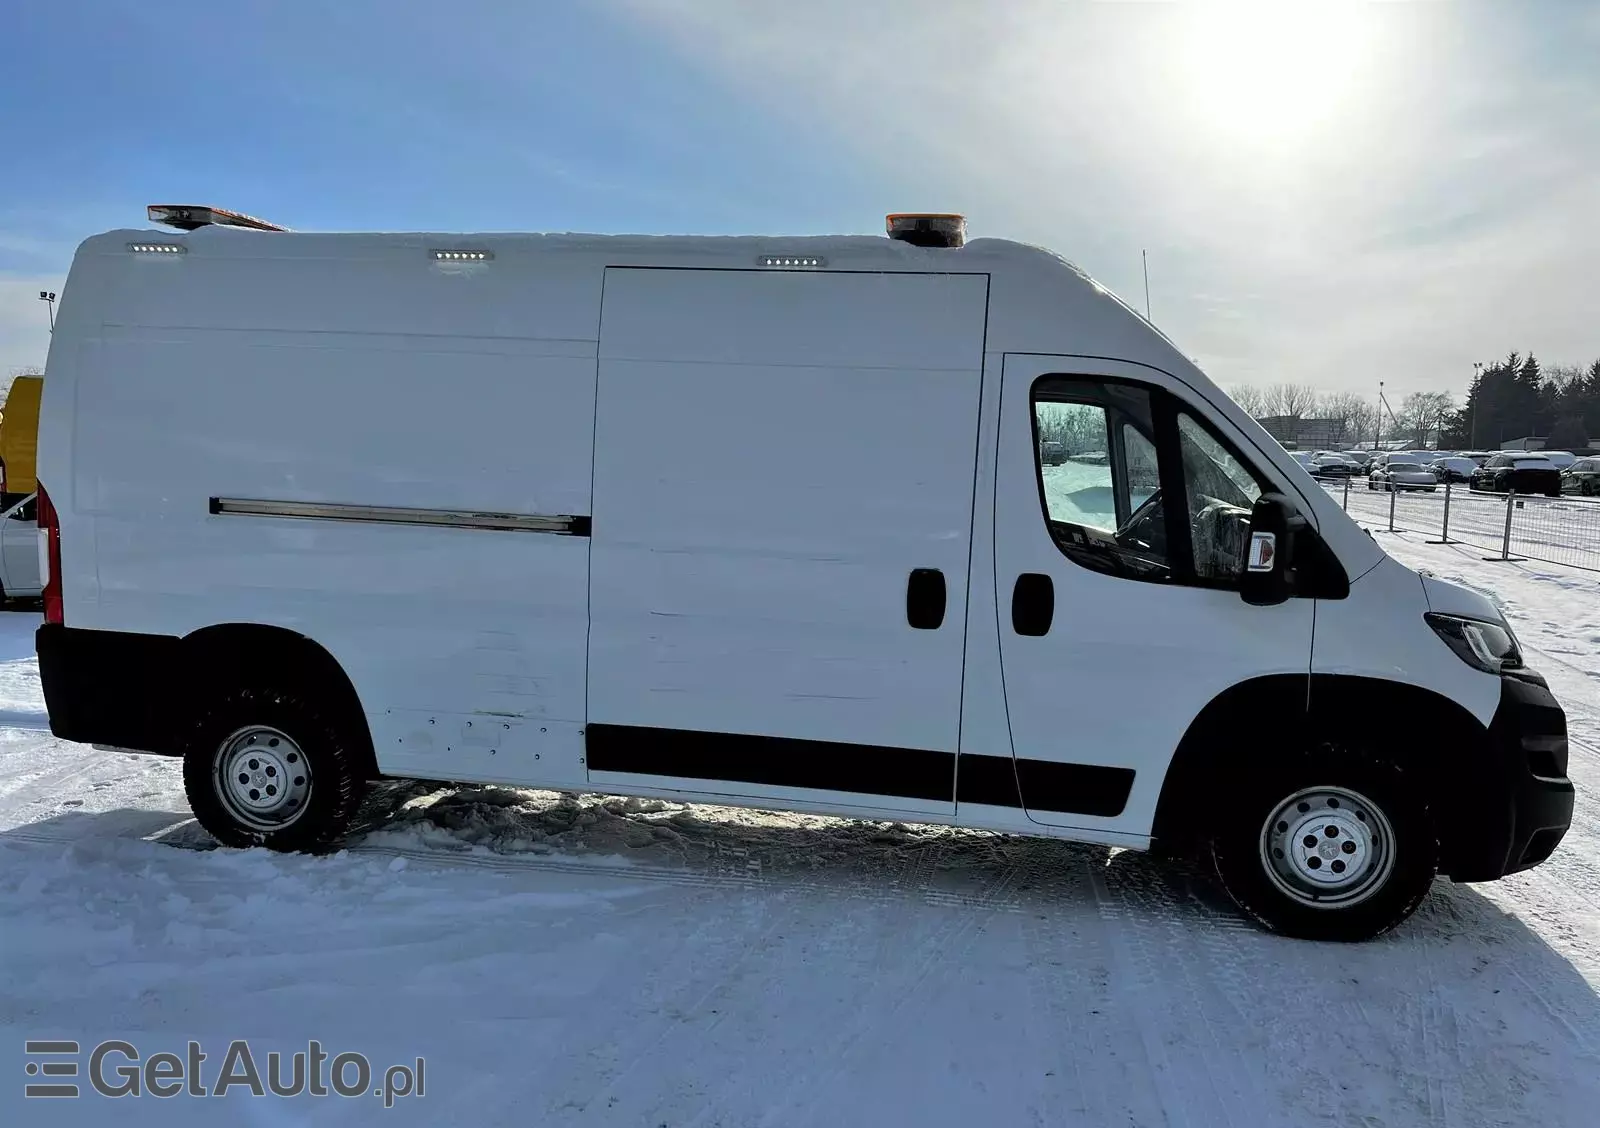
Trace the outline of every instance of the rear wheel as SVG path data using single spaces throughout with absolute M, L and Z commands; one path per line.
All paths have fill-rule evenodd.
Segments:
M 277 850 L 318 852 L 333 847 L 350 827 L 365 788 L 357 742 L 301 694 L 268 688 L 251 688 L 228 693 L 200 713 L 185 742 L 183 771 L 187 797 L 199 823 L 224 846 L 261 846 Z
M 1213 858 L 1221 882 L 1241 909 L 1268 929 L 1301 939 L 1360 941 L 1380 935 L 1407 919 L 1428 893 L 1437 867 L 1438 847 L 1427 804 L 1397 769 L 1327 746 L 1317 754 L 1252 785 L 1232 805 L 1212 843 Z

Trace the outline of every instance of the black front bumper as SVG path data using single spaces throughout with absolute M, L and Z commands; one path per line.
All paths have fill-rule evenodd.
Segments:
M 171 718 L 180 672 L 180 641 L 176 637 L 71 628 L 58 624 L 44 624 L 35 633 L 40 676 L 53 735 L 66 740 L 152 752 L 175 753 L 177 749 Z
M 1487 881 L 1533 867 L 1550 857 L 1571 825 L 1575 799 L 1574 785 L 1567 777 L 1568 751 L 1566 720 L 1562 708 L 1539 675 L 1519 672 L 1502 678 L 1501 701 L 1487 731 L 1488 749 L 1472 778 L 1458 778 L 1453 788 L 1456 810 L 1436 811 L 1449 840 L 1443 870 L 1456 881 Z

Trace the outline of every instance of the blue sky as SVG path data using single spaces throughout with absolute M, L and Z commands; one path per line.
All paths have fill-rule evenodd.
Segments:
M 93 231 L 141 224 L 147 202 L 212 202 L 306 229 L 878 232 L 886 210 L 963 209 L 974 232 L 1048 244 L 1140 304 L 1139 251 L 1150 249 L 1153 316 L 1222 383 L 1298 380 L 1337 390 L 1460 388 L 1476 360 L 1530 347 L 1552 362 L 1600 356 L 1600 320 L 1594 314 L 1600 258 L 1600 16 L 1592 3 L 1191 4 L 822 0 L 786 5 L 723 0 L 223 2 L 194 9 L 115 0 L 13 6 L 0 45 L 0 129 L 10 157 L 0 181 L 0 371 L 44 361 L 48 340 L 38 289 L 61 289 L 74 244 Z

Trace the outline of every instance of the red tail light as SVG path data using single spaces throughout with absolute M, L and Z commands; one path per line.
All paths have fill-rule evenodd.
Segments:
M 44 622 L 52 624 L 64 623 L 61 572 L 60 531 L 57 513 L 42 483 L 38 487 L 36 510 L 38 530 L 45 541 L 47 570 L 42 591 L 44 610 Z

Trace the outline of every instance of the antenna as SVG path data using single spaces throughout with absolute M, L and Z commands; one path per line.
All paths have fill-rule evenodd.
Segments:
M 1147 252 L 1141 249 L 1141 256 L 1143 268 L 1146 305 L 1146 316 L 1148 322 L 1150 319 L 1150 298 L 1148 265 Z

